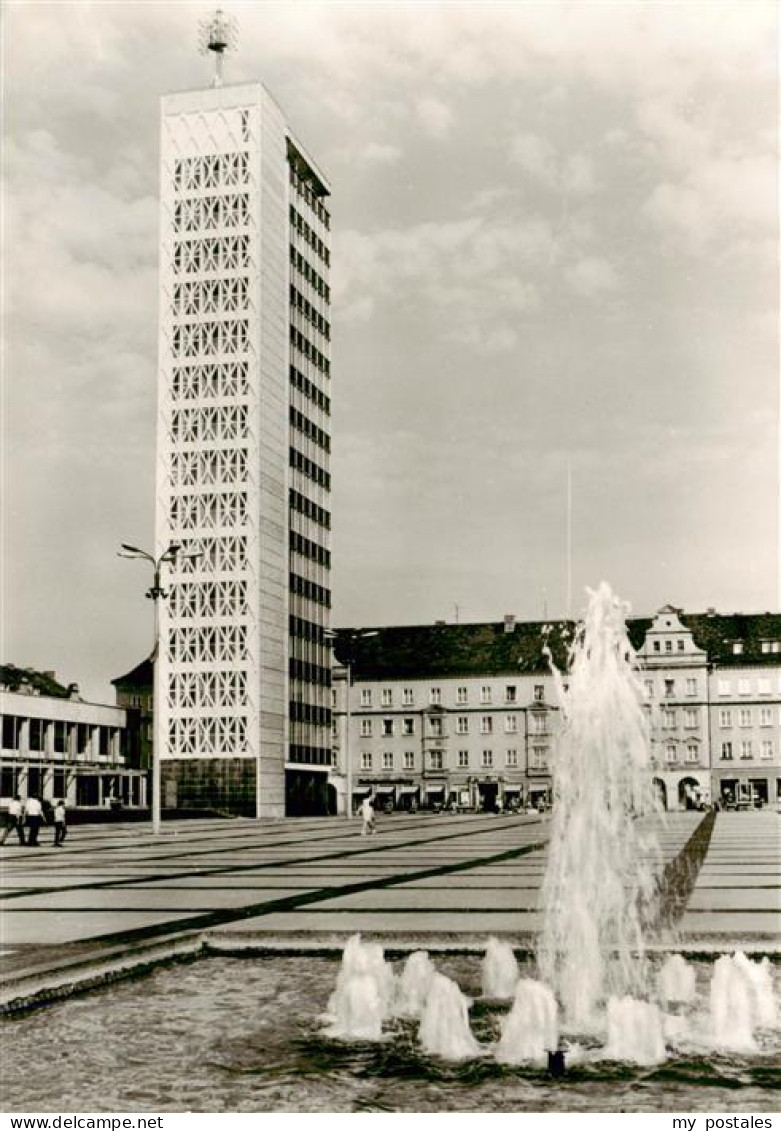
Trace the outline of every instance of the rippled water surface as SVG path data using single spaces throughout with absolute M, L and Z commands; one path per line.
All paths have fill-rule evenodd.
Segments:
M 323 1038 L 321 1018 L 336 980 L 338 961 L 322 958 L 289 957 L 256 959 L 209 958 L 193 964 L 164 968 L 146 977 L 53 1005 L 2 1024 L 2 1109 L 6 1112 L 175 1112 L 524 1111 L 766 1112 L 776 1110 L 781 1076 L 778 1040 L 766 1040 L 762 1055 L 746 1058 L 718 1056 L 678 1058 L 653 1069 L 606 1063 L 570 1067 L 565 1079 L 554 1081 L 538 1070 L 501 1067 L 490 1057 L 454 1065 L 424 1057 L 417 1049 L 415 1025 L 397 1021 L 381 1044 L 348 1044 Z M 476 999 L 480 993 L 480 959 L 462 956 L 436 959 L 436 965 Z M 484 1045 L 497 1039 L 503 1009 L 476 1000 L 470 1015 L 474 1033 Z

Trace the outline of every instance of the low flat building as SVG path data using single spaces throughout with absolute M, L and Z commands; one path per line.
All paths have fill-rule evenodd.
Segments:
M 134 809 L 145 807 L 147 802 L 146 773 L 140 768 L 136 718 L 123 708 L 85 702 L 80 699 L 76 685 L 62 686 L 53 672 L 42 672 L 5 665 L 0 668 L 0 806 L 5 808 L 14 796 L 35 796 L 45 801 L 63 798 L 70 809 L 101 809 L 116 805 Z

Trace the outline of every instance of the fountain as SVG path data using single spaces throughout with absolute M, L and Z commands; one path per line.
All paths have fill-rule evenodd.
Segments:
M 459 1060 L 480 1055 L 481 1047 L 472 1034 L 469 1024 L 468 1012 L 470 1003 L 453 980 L 435 971 L 422 1013 L 419 1034 L 419 1040 L 422 1048 L 426 1053 L 452 1060 Z
M 692 1043 L 741 1052 L 757 1050 L 757 1031 L 777 1024 L 769 963 L 755 963 L 739 953 L 715 962 L 710 993 L 710 1017 L 695 1016 L 696 994 L 695 971 L 680 954 L 669 955 L 653 979 L 646 938 L 658 916 L 657 900 L 662 868 L 657 832 L 661 817 L 652 778 L 648 725 L 625 623 L 625 608 L 604 582 L 590 596 L 587 612 L 571 646 L 566 681 L 552 663 L 564 719 L 553 762 L 554 798 L 547 867 L 541 889 L 543 923 L 536 954 L 540 980 L 522 977 L 510 943 L 489 937 L 482 963 L 483 997 L 513 1000 L 493 1053 L 501 1064 L 541 1063 L 548 1057 L 551 1073 L 559 1075 L 573 1047 L 559 1048 L 559 1031 L 568 1039 L 586 1036 L 590 1056 L 642 1065 L 656 1065 L 666 1058 L 666 1044 Z M 419 1042 L 424 1052 L 453 1060 L 480 1056 L 485 1050 L 470 1031 L 467 1000 L 455 982 L 436 971 L 425 951 L 411 954 L 397 983 L 378 946 L 362 943 L 357 935 L 347 945 L 336 991 L 329 1006 L 335 1034 L 380 1038 L 384 1017 L 420 1018 Z M 605 1045 L 595 1053 L 592 1039 L 605 1040 Z M 363 1008 L 366 1023 L 355 1015 Z
M 663 1006 L 674 1013 L 679 1012 L 694 1001 L 696 993 L 695 972 L 692 966 L 679 954 L 669 955 L 663 964 L 659 973 L 658 982 L 659 997 Z
M 397 996 L 393 1014 L 400 1017 L 420 1018 L 422 1014 L 431 984 L 436 971 L 426 951 L 414 951 L 408 958 L 398 981 Z
M 510 944 L 492 937 L 488 941 L 482 965 L 482 977 L 483 995 L 488 998 L 503 999 L 512 998 L 520 975 L 519 967 Z
M 528 1061 L 535 1062 L 544 1061 L 547 1056 L 558 1049 L 558 1009 L 554 995 L 548 987 L 533 979 L 523 978 L 518 981 L 511 1010 L 504 1021 L 501 1038 L 496 1049 L 496 1060 L 506 1064 L 518 1064 Z
M 382 1023 L 390 1014 L 395 994 L 395 978 L 392 970 L 385 961 L 383 949 L 376 943 L 362 943 L 360 933 L 349 938 L 345 947 L 335 990 L 329 1000 L 326 1015 L 329 1024 L 327 1035 L 347 1039 L 379 1040 L 382 1035 Z
M 607 1009 L 608 1040 L 604 1055 L 607 1059 L 621 1060 L 641 1065 L 654 1065 L 664 1061 L 666 1054 L 664 1033 L 661 1013 L 655 1004 L 625 996 L 609 998 Z
M 542 888 L 543 928 L 538 946 L 538 961 L 543 980 L 554 989 L 569 1024 L 591 1029 L 607 997 L 641 993 L 647 981 L 644 928 L 654 901 L 661 869 L 661 857 L 653 820 L 659 809 L 652 781 L 648 727 L 642 705 L 643 691 L 631 662 L 633 654 L 624 623 L 625 609 L 604 581 L 590 599 L 585 619 L 571 648 L 567 687 L 554 667 L 564 721 L 553 763 L 554 797 L 548 864 Z
M 756 1030 L 760 1028 L 771 1028 L 776 1025 L 777 1015 L 768 960 L 756 964 L 740 952 L 731 956 L 726 955 L 719 958 L 714 965 L 710 994 L 712 1040 L 717 1048 L 740 1052 L 753 1052 L 757 1049 Z

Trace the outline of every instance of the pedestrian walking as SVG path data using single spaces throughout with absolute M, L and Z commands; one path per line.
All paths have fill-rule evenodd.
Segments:
M 363 822 L 361 835 L 367 835 L 372 834 L 376 831 L 375 824 L 375 813 L 371 797 L 367 796 L 361 804 L 361 813 Z
M 11 801 L 7 812 L 6 823 L 0 843 L 0 845 L 4 845 L 12 830 L 16 830 L 19 842 L 23 847 L 25 843 L 24 820 L 24 808 L 20 797 L 17 795 Z
M 34 797 L 28 797 L 25 806 L 25 818 L 26 824 L 29 830 L 28 841 L 28 846 L 39 847 L 38 836 L 43 817 L 43 809 L 40 801 Z
M 63 800 L 56 800 L 53 811 L 54 833 L 54 845 L 61 848 L 67 835 L 66 816 L 65 804 Z

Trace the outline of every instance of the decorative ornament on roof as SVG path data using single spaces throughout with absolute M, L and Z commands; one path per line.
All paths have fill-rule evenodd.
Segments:
M 226 51 L 235 51 L 237 44 L 237 24 L 235 18 L 225 16 L 222 10 L 218 9 L 210 19 L 199 21 L 199 47 L 202 54 L 213 53 L 215 60 L 215 74 L 212 87 L 220 87 L 223 83 L 223 57 Z

